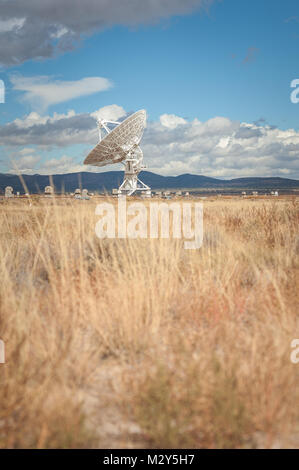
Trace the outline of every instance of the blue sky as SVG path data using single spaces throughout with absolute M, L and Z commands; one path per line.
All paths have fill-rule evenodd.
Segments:
M 13 171 L 11 157 L 21 171 L 35 173 L 82 171 L 84 157 L 96 142 L 95 124 L 87 118 L 102 107 L 114 117 L 144 108 L 148 111 L 148 128 L 144 137 L 144 154 L 148 169 L 163 174 L 200 173 L 227 178 L 241 176 L 281 176 L 298 178 L 299 129 L 298 124 L 299 105 L 291 102 L 291 81 L 299 77 L 298 55 L 299 39 L 299 6 L 296 0 L 228 0 L 205 2 L 194 0 L 184 2 L 186 9 L 176 0 L 121 0 L 98 0 L 98 10 L 88 11 L 89 0 L 85 1 L 86 11 L 74 11 L 67 25 L 64 20 L 70 7 L 69 0 L 60 0 L 60 11 L 52 18 L 47 7 L 55 6 L 57 0 L 46 0 L 43 13 L 36 0 L 28 0 L 25 7 L 20 0 L 11 0 L 9 9 L 6 0 L 0 0 L 5 7 L 0 16 L 0 41 L 5 46 L 0 54 L 0 77 L 6 86 L 6 102 L 0 105 L 0 135 L 2 142 L 0 158 L 0 172 Z M 40 126 L 40 132 L 53 136 L 51 143 L 33 135 L 32 124 Z M 106 85 L 87 81 L 92 77 L 106 79 Z M 54 113 L 59 116 L 60 133 L 54 126 Z M 53 97 L 52 83 L 57 87 L 59 99 Z M 32 112 L 36 113 L 34 122 L 25 120 Z M 83 122 L 87 131 L 84 137 L 79 121 Z M 67 117 L 70 109 L 78 119 Z M 42 99 L 39 91 L 41 82 L 43 86 Z

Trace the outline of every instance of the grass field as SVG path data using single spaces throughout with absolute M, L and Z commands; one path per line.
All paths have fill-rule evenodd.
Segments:
M 0 365 L 0 448 L 115 448 L 119 447 L 178 448 L 299 447 L 299 365 L 290 362 L 291 341 L 299 336 L 298 306 L 299 274 L 298 198 L 204 200 L 204 242 L 200 250 L 184 250 L 182 240 L 113 240 L 96 238 L 94 229 L 98 218 L 95 214 L 96 199 L 85 201 L 37 198 L 0 201 L 0 338 L 5 341 L 6 363 Z

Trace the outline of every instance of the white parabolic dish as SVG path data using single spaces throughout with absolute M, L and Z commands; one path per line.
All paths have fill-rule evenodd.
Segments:
M 146 114 L 145 110 L 140 110 L 127 118 L 122 122 L 101 140 L 88 155 L 83 163 L 98 166 L 104 166 L 110 164 L 118 163 L 124 161 L 131 149 L 132 149 L 140 143 L 146 123 Z
M 99 137 L 99 142 L 88 155 L 83 164 L 99 166 L 99 167 L 121 162 L 124 166 L 124 179 L 118 190 L 118 195 L 131 195 L 137 191 L 146 192 L 150 192 L 150 187 L 143 183 L 138 177 L 139 172 L 145 167 L 142 162 L 143 158 L 143 154 L 139 144 L 141 140 L 146 123 L 146 114 L 145 110 L 140 110 L 127 118 L 122 123 L 98 119 Z M 108 133 L 102 140 L 101 129 L 103 129 Z M 113 130 L 109 130 L 108 124 L 118 125 Z

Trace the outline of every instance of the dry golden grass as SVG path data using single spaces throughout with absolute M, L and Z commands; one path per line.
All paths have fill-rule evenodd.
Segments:
M 201 448 L 270 447 L 299 447 L 299 390 L 298 386 L 299 366 L 290 362 L 290 341 L 298 336 L 298 250 L 298 199 L 261 200 L 221 199 L 204 201 L 204 243 L 200 250 L 184 250 L 182 240 L 100 240 L 95 236 L 94 227 L 98 218 L 95 214 L 96 199 L 88 201 L 36 198 L 31 201 L 17 200 L 0 202 L 0 336 L 6 345 L 6 365 L 0 365 L 0 448 L 153 447 L 197 447 Z

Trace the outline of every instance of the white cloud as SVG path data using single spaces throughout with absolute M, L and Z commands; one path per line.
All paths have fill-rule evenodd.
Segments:
M 21 155 L 27 155 L 35 152 L 37 150 L 33 148 L 24 148 L 20 150 L 19 153 Z
M 40 156 L 36 155 L 26 155 L 17 160 L 13 160 L 12 164 L 13 168 L 23 172 L 27 172 L 31 173 L 34 169 L 39 161 L 40 160 Z M 34 170 L 33 173 L 35 172 Z
M 267 126 L 263 127 L 248 123 L 241 123 L 222 117 L 215 117 L 203 123 L 196 119 L 182 126 L 167 128 L 160 126 L 156 123 L 149 123 L 142 142 L 142 147 L 144 152 L 146 164 L 151 171 L 166 175 L 176 175 L 184 173 L 203 174 L 209 176 L 226 178 L 252 176 L 286 176 L 293 178 L 299 178 L 299 132 L 292 129 L 282 130 Z
M 39 174 L 56 174 L 73 173 L 83 171 L 87 171 L 85 167 L 81 164 L 77 163 L 74 158 L 66 155 L 64 155 L 57 159 L 53 158 L 44 162 L 39 168 Z
M 180 117 L 173 114 L 164 114 L 160 116 L 160 123 L 165 127 L 172 129 L 176 128 L 178 125 L 182 125 L 187 123 L 188 122 L 184 119 Z
M 4 33 L 12 31 L 16 31 L 23 27 L 23 26 L 25 22 L 25 18 L 9 18 L 11 19 L 3 20 L 0 19 L 0 33 Z
M 98 133 L 96 123 L 96 117 L 99 116 L 111 120 L 117 120 L 126 115 L 125 111 L 121 106 L 113 105 L 103 107 L 90 114 L 76 114 L 72 109 L 65 114 L 54 113 L 52 116 L 48 115 L 42 116 L 36 112 L 32 112 L 21 119 L 16 119 L 10 123 L 0 127 L 0 137 L 2 145 L 17 146 L 26 146 L 34 144 L 44 148 L 55 147 L 65 147 L 69 145 L 84 143 L 88 145 L 96 144 L 98 137 Z
M 9 167 L 8 173 L 15 174 L 16 172 L 20 172 L 24 174 L 36 174 L 36 173 L 44 175 L 52 174 L 56 174 L 73 173 L 85 171 L 93 171 L 88 167 L 87 167 L 82 164 L 78 163 L 74 157 L 63 155 L 59 158 L 51 158 L 42 162 L 41 156 L 37 154 L 31 155 L 27 155 L 20 157 L 24 151 L 20 150 L 20 151 L 15 153 L 11 160 Z
M 51 34 L 51 38 L 58 39 L 65 35 L 70 31 L 62 25 L 61 27 L 59 27 Z
M 61 114 L 54 112 L 53 116 L 42 116 L 40 115 L 36 112 L 32 112 L 25 116 L 23 120 L 18 118 L 13 121 L 13 123 L 15 123 L 18 128 L 22 129 L 30 128 L 33 126 L 41 125 L 45 125 L 47 123 L 53 123 L 61 119 L 66 119 L 75 116 L 75 112 L 74 110 L 70 110 L 65 114 Z
M 189 173 L 226 178 L 249 176 L 279 176 L 299 179 L 299 131 L 292 129 L 283 130 L 274 127 L 235 121 L 222 117 L 215 117 L 204 122 L 196 119 L 190 122 L 178 116 L 164 114 L 156 121 L 149 121 L 142 140 L 141 145 L 148 170 L 165 175 L 174 175 Z M 123 108 L 115 104 L 101 108 L 90 114 L 76 114 L 73 110 L 67 113 L 44 116 L 34 113 L 0 127 L 0 140 L 2 144 L 15 149 L 22 145 L 19 157 L 33 154 L 32 148 L 42 149 L 65 148 L 72 145 L 72 153 L 75 144 L 80 144 L 80 159 L 65 155 L 58 160 L 52 158 L 46 163 L 35 167 L 34 172 L 52 173 L 80 171 L 100 171 L 96 168 L 84 166 L 83 161 L 88 152 L 98 141 L 98 136 L 95 117 L 100 116 L 113 120 L 118 120 L 127 114 Z M 116 169 L 116 166 L 104 167 L 104 171 Z M 83 152 L 82 143 L 86 146 Z
M 119 106 L 115 104 L 114 105 L 110 105 L 103 107 L 96 111 L 92 113 L 90 115 L 96 119 L 103 119 L 112 121 L 116 121 L 126 115 L 126 111 L 120 106 Z
M 46 1 L 36 0 L 8 0 L 1 3 L 0 41 L 1 45 L 0 54 L 0 63 L 8 65 L 21 63 L 30 59 L 52 57 L 55 51 L 63 52 L 70 49 L 82 37 L 115 25 L 124 25 L 128 26 L 156 22 L 163 18 L 168 18 L 174 15 L 180 15 L 187 14 L 203 6 L 210 4 L 213 0 L 93 0 L 50 0 Z
M 47 76 L 25 77 L 16 75 L 10 77 L 11 82 L 14 90 L 24 92 L 22 100 L 29 103 L 33 108 L 45 110 L 52 105 L 68 101 L 75 98 L 88 95 L 107 90 L 112 87 L 112 83 L 108 79 L 101 77 L 86 77 L 80 80 L 74 81 L 68 81 L 54 80 Z

